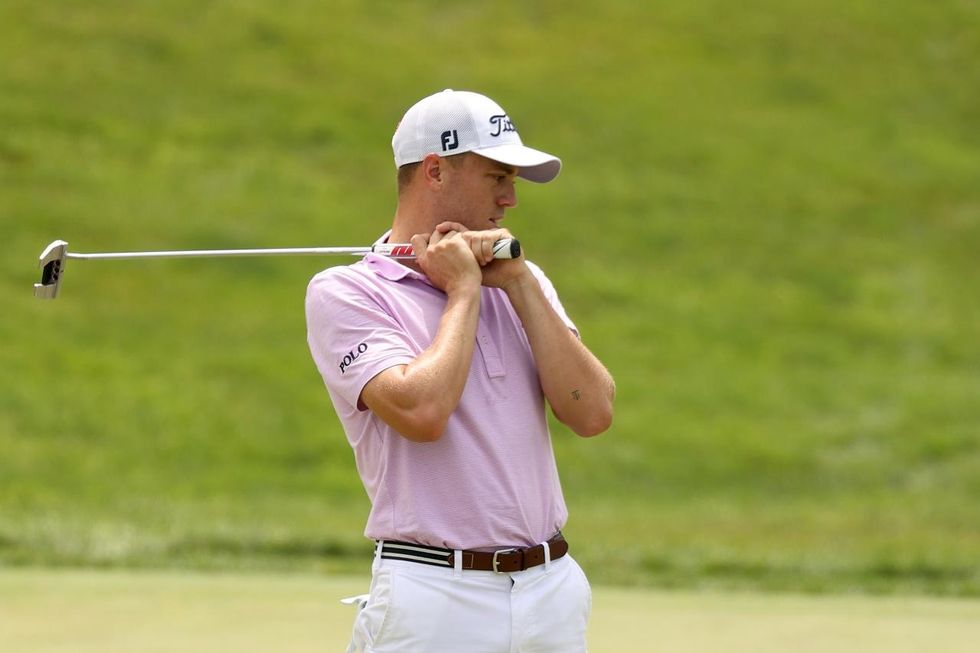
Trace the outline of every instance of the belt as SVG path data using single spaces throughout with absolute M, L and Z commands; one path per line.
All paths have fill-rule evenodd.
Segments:
M 461 569 L 468 570 L 491 571 L 497 573 L 512 573 L 538 566 L 546 562 L 545 543 L 525 548 L 510 548 L 487 552 L 465 550 L 461 551 Z M 380 542 L 382 559 L 401 560 L 448 568 L 455 568 L 455 550 L 409 543 L 384 540 Z M 554 560 L 565 556 L 570 546 L 560 533 L 546 542 L 549 553 L 548 559 Z

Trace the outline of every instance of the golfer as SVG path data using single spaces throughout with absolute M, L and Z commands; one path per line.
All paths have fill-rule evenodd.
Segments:
M 476 93 L 447 90 L 419 100 L 403 117 L 391 141 L 398 173 L 398 202 L 391 228 L 378 242 L 412 242 L 418 258 L 408 263 L 371 254 L 353 265 L 327 269 L 310 280 L 306 300 L 309 347 L 354 452 L 357 468 L 372 505 L 364 534 L 376 542 L 371 589 L 355 620 L 349 652 L 449 653 L 570 652 L 586 650 L 585 633 L 591 602 L 589 585 L 560 531 L 568 519 L 547 425 L 546 403 L 559 421 L 581 436 L 595 436 L 611 426 L 615 386 L 610 374 L 582 342 L 545 273 L 522 256 L 509 260 L 493 259 L 493 243 L 512 234 L 502 226 L 506 210 L 517 205 L 515 179 L 544 183 L 558 176 L 560 159 L 523 145 L 514 121 L 492 100 Z

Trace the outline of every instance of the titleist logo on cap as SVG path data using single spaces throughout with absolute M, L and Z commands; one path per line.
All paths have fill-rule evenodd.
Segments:
M 506 114 L 492 115 L 489 120 L 493 131 L 491 131 L 490 136 L 495 137 L 499 136 L 505 132 L 518 132 L 514 124 Z

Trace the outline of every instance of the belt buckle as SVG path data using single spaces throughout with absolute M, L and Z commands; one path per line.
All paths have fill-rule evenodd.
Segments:
M 495 551 L 493 555 L 492 562 L 492 571 L 497 574 L 506 573 L 499 571 L 499 563 L 498 556 L 501 554 L 509 554 L 521 551 L 519 548 L 510 548 L 508 549 L 503 549 Z

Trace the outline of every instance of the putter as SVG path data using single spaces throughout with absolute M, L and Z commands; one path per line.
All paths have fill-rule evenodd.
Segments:
M 365 247 L 319 247 L 297 248 L 195 250 L 89 253 L 69 252 L 67 241 L 55 240 L 46 247 L 40 256 L 41 282 L 33 284 L 35 298 L 55 299 L 58 295 L 67 259 L 95 260 L 104 259 L 189 258 L 247 257 L 254 256 L 334 255 L 363 256 L 372 253 L 396 259 L 415 259 L 412 244 L 396 244 L 382 243 Z M 494 259 L 513 259 L 522 255 L 519 240 L 507 238 L 496 241 L 493 247 Z

